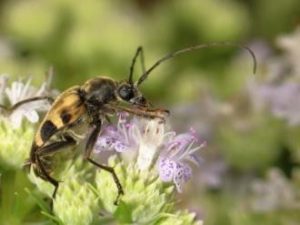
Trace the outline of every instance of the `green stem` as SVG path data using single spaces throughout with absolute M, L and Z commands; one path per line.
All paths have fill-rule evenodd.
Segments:
M 1 205 L 0 210 L 0 220 L 1 224 L 5 225 L 12 224 L 16 224 L 15 218 L 13 216 L 14 201 L 15 197 L 14 198 L 15 187 L 15 183 L 16 171 L 11 170 L 7 170 L 2 172 L 1 177 L 1 197 L 0 201 Z

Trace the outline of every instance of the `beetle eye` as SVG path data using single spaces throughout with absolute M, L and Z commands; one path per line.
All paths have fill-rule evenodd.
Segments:
M 128 101 L 132 98 L 134 97 L 134 93 L 132 87 L 131 87 L 128 85 L 124 85 L 120 87 L 119 90 L 119 95 L 123 100 Z

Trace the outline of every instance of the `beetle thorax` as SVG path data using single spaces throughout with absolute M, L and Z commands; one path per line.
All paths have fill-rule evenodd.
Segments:
M 102 107 L 101 106 L 110 102 L 116 100 L 115 93 L 116 85 L 114 81 L 108 78 L 104 78 L 98 77 L 100 78 L 95 78 L 87 81 L 82 87 L 82 89 L 85 93 L 85 101 L 96 106 Z

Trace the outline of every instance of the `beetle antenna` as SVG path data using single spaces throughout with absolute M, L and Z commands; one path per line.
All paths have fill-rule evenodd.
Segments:
M 133 85 L 133 79 L 134 67 L 138 56 L 141 55 L 140 57 L 141 59 L 142 71 L 144 75 L 145 71 L 145 67 L 144 60 L 143 47 L 141 46 L 140 45 L 137 49 L 135 54 L 132 60 L 132 62 L 130 68 L 130 72 L 128 78 L 128 80 L 129 84 Z
M 149 75 L 149 74 L 163 62 L 168 60 L 172 58 L 187 52 L 190 52 L 195 50 L 213 47 L 220 47 L 224 46 L 235 47 L 246 50 L 251 55 L 253 62 L 253 74 L 255 74 L 256 73 L 257 63 L 256 57 L 254 52 L 248 47 L 240 44 L 229 42 L 212 42 L 210 43 L 202 44 L 189 47 L 181 49 L 166 55 L 153 64 L 147 71 L 143 73 L 137 82 L 137 86 L 139 86 Z

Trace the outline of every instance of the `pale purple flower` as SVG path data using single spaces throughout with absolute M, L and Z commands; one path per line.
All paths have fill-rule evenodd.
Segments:
M 250 81 L 248 87 L 250 98 L 257 109 L 268 108 L 274 116 L 284 119 L 292 126 L 300 124 L 300 116 L 299 112 L 300 108 L 300 85 L 299 81 L 300 71 L 299 61 L 300 53 L 300 27 L 291 34 L 280 37 L 277 41 L 277 45 L 285 50 L 283 56 L 270 58 L 264 66 L 263 75 L 259 78 L 255 78 L 255 81 Z
M 250 92 L 250 96 L 252 96 L 253 104 L 259 108 L 264 107 L 269 108 L 273 115 L 280 118 L 287 120 L 288 124 L 292 126 L 300 124 L 300 113 L 299 115 L 300 107 L 300 84 L 293 82 L 286 82 L 278 85 L 272 84 L 260 84 L 252 85 Z
M 128 115 L 124 114 L 120 114 L 117 126 L 109 125 L 104 128 L 103 131 L 98 138 L 94 149 L 96 153 L 103 151 L 111 151 L 113 150 L 122 154 L 123 158 L 128 154 L 134 152 L 134 157 L 130 157 L 135 163 L 137 167 L 140 171 L 144 171 L 150 169 L 156 164 L 154 168 L 163 182 L 173 182 L 179 192 L 182 192 L 182 185 L 192 177 L 192 169 L 188 163 L 189 161 L 199 165 L 200 159 L 194 154 L 205 145 L 205 142 L 201 142 L 196 138 L 195 131 L 191 129 L 190 132 L 177 135 L 172 131 L 167 131 L 165 122 L 157 119 L 153 119 L 149 120 L 141 118 L 137 118 L 129 119 Z
M 271 110 L 274 115 L 278 117 L 286 119 L 290 125 L 295 125 L 300 123 L 300 117 L 299 113 L 300 107 L 300 84 L 296 83 L 289 82 L 276 87 L 270 88 L 267 90 L 269 95 L 269 99 L 271 106 Z
M 182 134 L 177 135 L 166 143 L 164 150 L 161 154 L 158 160 L 158 165 L 159 175 L 162 180 L 166 182 L 173 182 L 177 188 L 178 192 L 182 192 L 182 185 L 190 179 L 192 175 L 192 169 L 188 163 L 189 160 L 197 165 L 201 162 L 197 155 L 195 155 L 195 152 L 204 147 L 206 143 L 204 142 L 199 142 L 199 138 L 196 138 L 194 130 L 190 130 L 190 132 Z
M 137 164 L 139 169 L 142 170 L 148 169 L 152 164 L 158 150 L 162 143 L 164 139 L 168 137 L 172 133 L 164 133 L 164 124 L 159 120 L 154 120 L 138 119 L 136 118 L 130 119 L 128 114 L 124 113 L 121 113 L 118 122 L 116 126 L 110 125 L 105 127 L 97 140 L 95 147 L 95 152 L 99 152 L 107 150 L 114 150 L 120 153 L 125 153 L 134 152 Z
M 266 180 L 256 180 L 252 185 L 252 194 L 251 205 L 253 210 L 260 212 L 269 212 L 276 211 L 284 209 L 295 209 L 299 210 L 300 206 L 299 202 L 297 198 L 297 189 L 284 175 L 281 171 L 275 168 L 273 168 L 268 171 Z
M 123 113 L 119 115 L 119 120 L 117 124 L 117 126 L 111 125 L 104 127 L 103 131 L 98 138 L 96 142 L 95 149 L 96 152 L 98 152 L 110 150 L 114 150 L 118 152 L 125 152 L 136 148 L 137 146 L 136 138 L 134 136 L 136 128 L 137 129 L 135 125 L 128 120 L 128 115 L 124 113 Z

